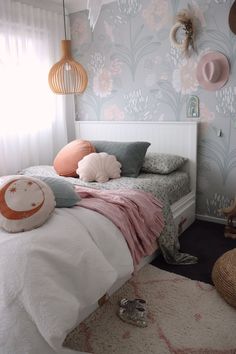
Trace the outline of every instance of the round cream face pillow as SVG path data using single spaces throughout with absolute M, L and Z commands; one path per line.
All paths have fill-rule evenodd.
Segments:
M 39 227 L 49 218 L 55 207 L 55 198 L 53 193 L 49 186 L 42 181 L 32 177 L 24 176 L 9 176 L 0 178 L 0 227 L 9 232 L 13 233 L 27 231 Z
M 95 152 L 95 148 L 93 146 L 90 142 L 85 140 L 78 139 L 69 143 L 60 150 L 54 160 L 53 166 L 57 173 L 62 176 L 69 177 L 77 177 L 76 170 L 78 166 L 78 162 L 85 156 L 91 153 Z
M 92 153 L 84 157 L 78 164 L 78 168 L 76 171 L 80 179 L 84 181 L 89 182 L 96 181 L 102 183 L 107 182 L 111 178 L 119 178 L 121 173 L 121 164 L 117 160 L 114 155 L 110 155 L 104 152 L 100 153 Z

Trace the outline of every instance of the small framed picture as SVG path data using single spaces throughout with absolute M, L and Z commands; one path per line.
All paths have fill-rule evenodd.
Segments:
M 186 110 L 186 114 L 188 118 L 198 118 L 199 116 L 199 100 L 198 96 L 196 96 L 192 95 L 191 97 L 190 95 L 187 101 Z

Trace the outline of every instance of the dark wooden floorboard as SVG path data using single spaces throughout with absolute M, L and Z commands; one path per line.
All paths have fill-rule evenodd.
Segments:
M 204 221 L 196 220 L 180 237 L 180 243 L 181 251 L 197 256 L 199 260 L 197 264 L 191 265 L 168 265 L 160 254 L 151 264 L 155 266 L 167 271 L 179 274 L 194 280 L 197 280 L 212 284 L 211 274 L 213 266 L 218 257 L 227 251 L 236 247 L 236 240 L 227 238 L 224 237 L 224 225 Z

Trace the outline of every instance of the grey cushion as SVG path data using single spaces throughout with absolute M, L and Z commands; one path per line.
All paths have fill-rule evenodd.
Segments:
M 184 164 L 188 159 L 184 157 L 176 155 L 160 153 L 153 153 L 149 152 L 145 157 L 144 162 L 142 167 L 142 171 L 147 173 L 168 174 L 178 169 L 184 165 Z
M 144 159 L 146 152 L 151 143 L 147 142 L 125 142 L 103 141 L 90 141 L 95 148 L 98 153 L 102 152 L 106 152 L 110 155 L 115 155 L 117 159 L 122 165 L 121 170 L 121 175 L 129 177 L 136 177 L 139 175 Z
M 38 175 L 34 176 L 34 177 L 39 179 L 46 183 L 51 189 L 53 191 L 55 198 L 56 203 L 56 207 L 60 208 L 61 207 L 73 207 L 77 202 L 81 200 L 79 196 L 75 191 L 73 186 L 72 183 L 65 181 L 64 178 L 59 177 L 55 177 L 37 176 Z

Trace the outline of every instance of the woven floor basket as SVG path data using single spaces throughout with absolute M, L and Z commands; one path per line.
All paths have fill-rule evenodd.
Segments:
M 216 289 L 226 302 L 235 307 L 236 307 L 236 248 L 223 254 L 215 263 L 212 272 L 212 279 Z

